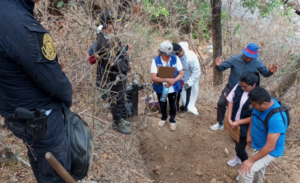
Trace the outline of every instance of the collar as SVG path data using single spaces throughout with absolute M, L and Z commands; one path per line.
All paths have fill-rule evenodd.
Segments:
M 29 13 L 33 15 L 33 12 L 35 4 L 32 0 L 9 0 L 14 3 L 18 6 L 24 9 L 29 12 Z

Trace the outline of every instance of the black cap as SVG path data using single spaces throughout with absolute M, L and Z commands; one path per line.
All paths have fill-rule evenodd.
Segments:
M 108 23 L 112 23 L 114 21 L 120 22 L 122 20 L 122 16 L 117 15 L 112 11 L 105 11 L 105 12 L 101 14 L 100 19 L 100 24 L 103 24 L 105 27 Z
M 173 50 L 177 56 L 182 50 L 182 47 L 178 44 L 174 43 L 172 43 L 173 47 Z

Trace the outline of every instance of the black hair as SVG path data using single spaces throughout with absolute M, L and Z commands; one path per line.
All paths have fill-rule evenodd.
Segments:
M 248 85 L 254 86 L 252 85 L 256 84 L 256 86 L 259 86 L 260 84 L 260 76 L 258 72 L 256 71 L 252 72 L 254 71 L 246 71 L 241 75 L 240 80 L 240 82 L 244 82 Z
M 182 47 L 178 44 L 174 43 L 172 43 L 173 47 L 173 50 L 177 56 L 182 50 Z
M 269 102 L 271 101 L 271 97 L 269 93 L 263 88 L 259 86 L 255 87 L 252 91 L 250 91 L 248 95 L 251 102 L 252 101 L 256 102 L 260 105 L 264 102 Z

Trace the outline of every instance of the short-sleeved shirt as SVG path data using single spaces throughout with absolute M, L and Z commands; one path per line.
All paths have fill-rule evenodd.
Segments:
M 241 98 L 240 102 L 240 106 L 237 112 L 235 117 L 235 121 L 241 120 L 240 119 L 240 117 L 243 106 L 248 99 L 249 98 L 248 96 L 249 92 L 246 92 L 244 91 Z M 235 91 L 236 89 L 239 84 L 237 84 L 231 91 L 227 97 L 227 101 L 231 103 L 233 103 L 233 99 L 235 96 Z
M 151 65 L 151 74 L 154 73 L 156 73 L 157 75 L 158 71 L 154 58 Z M 179 58 L 177 57 L 176 56 L 177 60 L 176 62 L 178 63 L 176 65 L 177 71 L 181 71 L 183 69 L 182 64 Z M 175 92 L 174 87 L 172 86 L 170 87 L 169 88 L 169 93 L 171 93 Z M 162 63 L 163 66 L 167 66 L 168 62 L 163 61 L 162 57 L 161 59 Z M 171 60 L 170 58 L 169 62 Z
M 268 132 L 266 130 L 264 126 L 262 121 L 259 120 L 256 116 L 252 115 L 252 124 L 251 131 L 252 143 L 252 147 L 257 150 L 261 150 L 265 145 L 267 140 L 268 133 L 280 133 L 281 134 L 277 141 L 275 149 L 268 154 L 275 157 L 281 157 L 284 151 L 285 139 L 285 135 L 287 127 L 287 117 L 285 113 L 286 112 L 281 112 L 285 119 L 285 123 L 280 113 L 277 113 L 273 115 L 270 119 L 268 123 Z M 280 107 L 279 103 L 275 100 L 273 98 L 274 103 L 269 109 L 263 112 L 254 110 L 253 108 L 253 113 L 257 115 L 261 120 L 265 120 L 265 119 L 267 115 L 273 108 Z

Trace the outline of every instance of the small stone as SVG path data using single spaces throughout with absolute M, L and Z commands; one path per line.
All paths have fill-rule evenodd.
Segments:
M 232 183 L 232 179 L 229 177 L 225 175 L 224 176 L 224 181 L 227 183 Z
M 217 183 L 217 181 L 214 177 L 210 182 L 211 183 Z
M 201 176 L 202 174 L 203 173 L 199 170 L 198 169 L 195 173 L 196 175 Z
M 229 152 L 227 148 L 225 146 L 224 152 L 225 150 L 226 157 L 229 157 Z

